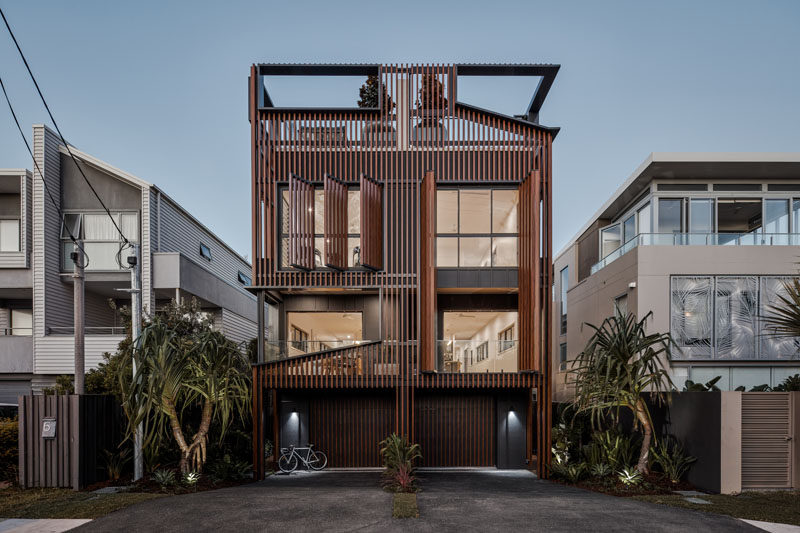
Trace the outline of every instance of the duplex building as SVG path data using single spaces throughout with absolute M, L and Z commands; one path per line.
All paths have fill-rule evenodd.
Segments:
M 564 381 L 569 364 L 584 347 L 592 332 L 584 323 L 598 325 L 618 307 L 641 317 L 652 311 L 649 331 L 671 333 L 676 344 L 669 361 L 673 382 L 681 389 L 687 379 L 704 383 L 719 375 L 717 386 L 724 390 L 767 384 L 773 386 L 800 370 L 800 339 L 776 338 L 765 326 L 764 318 L 786 281 L 798 275 L 800 252 L 800 153 L 652 153 L 554 258 L 554 273 L 552 345 L 555 398 L 562 401 L 571 395 Z
M 275 306 L 277 341 L 262 343 L 261 363 L 254 366 L 254 463 L 257 476 L 264 476 L 264 440 L 272 439 L 276 447 L 313 442 L 336 467 L 380 466 L 379 442 L 395 431 L 421 444 L 426 466 L 465 466 L 530 467 L 544 475 L 550 451 L 549 312 L 551 249 L 551 144 L 558 130 L 539 124 L 539 111 L 558 70 L 558 65 L 258 65 L 250 71 L 250 117 L 253 184 L 253 291 Z M 271 79 L 281 76 L 354 76 L 373 89 L 374 99 L 363 96 L 359 107 L 279 107 L 268 91 Z M 528 108 L 518 117 L 478 108 L 459 99 L 458 83 L 468 77 L 531 76 L 537 84 Z
M 16 397 L 54 384 L 56 376 L 74 372 L 73 283 L 73 245 L 69 233 L 82 240 L 87 259 L 85 270 L 85 353 L 87 370 L 97 365 L 104 352 L 114 352 L 125 333 L 117 307 L 130 304 L 131 273 L 126 262 L 127 252 L 114 222 L 130 242 L 141 244 L 143 309 L 149 313 L 173 299 L 196 298 L 218 328 L 235 341 L 244 343 L 256 337 L 256 298 L 246 289 L 250 284 L 251 265 L 157 187 L 71 146 L 82 170 L 111 213 L 111 219 L 88 186 L 56 134 L 42 124 L 33 127 L 34 170 L 0 170 L 0 378 L 0 403 L 16 404 Z

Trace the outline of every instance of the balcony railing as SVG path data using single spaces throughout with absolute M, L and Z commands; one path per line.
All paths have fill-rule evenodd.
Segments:
M 516 372 L 518 368 L 517 354 L 518 340 L 488 340 L 484 341 L 466 340 L 437 340 L 438 371 L 445 373 L 485 373 Z
M 86 327 L 84 330 L 86 335 L 125 335 L 126 331 L 126 327 Z M 47 327 L 47 335 L 74 335 L 74 327 Z
M 402 349 L 413 355 L 416 343 L 404 343 L 389 341 L 361 341 L 267 341 L 265 347 L 265 363 L 280 363 L 287 370 L 283 371 L 289 375 L 346 376 L 398 375 L 398 355 Z
M 794 233 L 768 233 L 753 232 L 749 233 L 645 233 L 637 235 L 609 254 L 591 268 L 591 274 L 595 273 L 638 246 L 800 246 L 800 234 Z

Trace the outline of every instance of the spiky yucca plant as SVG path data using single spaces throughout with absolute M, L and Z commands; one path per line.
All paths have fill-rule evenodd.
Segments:
M 668 400 L 668 394 L 674 387 L 665 366 L 670 349 L 673 344 L 669 334 L 647 333 L 646 322 L 653 313 L 649 313 L 639 322 L 634 315 L 623 313 L 616 307 L 614 316 L 607 318 L 599 327 L 587 324 L 595 332 L 584 349 L 573 362 L 568 374 L 568 383 L 575 387 L 575 396 L 572 403 L 577 413 L 590 412 L 593 424 L 600 424 L 610 414 L 617 421 L 620 409 L 628 409 L 633 413 L 635 427 L 641 427 L 643 437 L 636 470 L 648 474 L 649 453 L 653 434 L 653 426 L 649 409 L 642 395 L 647 392 L 659 404 Z

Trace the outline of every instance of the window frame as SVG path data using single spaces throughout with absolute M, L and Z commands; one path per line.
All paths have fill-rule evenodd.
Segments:
M 64 273 L 71 272 L 73 266 L 66 266 L 66 260 L 70 258 L 65 252 L 65 244 L 73 244 L 66 230 L 66 218 L 70 216 L 78 216 L 77 228 L 73 235 L 77 240 L 83 240 L 84 244 L 103 243 L 118 243 L 121 247 L 124 243 L 118 231 L 115 229 L 116 239 L 90 239 L 88 240 L 83 237 L 85 230 L 84 215 L 102 215 L 107 216 L 106 212 L 102 210 L 93 210 L 66 210 L 61 212 L 63 216 L 60 222 L 59 243 L 60 241 L 59 260 L 60 273 Z M 123 210 L 111 211 L 111 215 L 118 218 L 114 221 L 121 226 L 121 217 L 124 215 L 135 215 L 137 222 L 137 237 L 134 239 L 127 237 L 131 243 L 141 243 L 140 237 L 142 232 L 142 216 L 140 210 Z M 129 270 L 126 268 L 104 269 L 95 269 L 91 268 L 92 262 L 91 254 L 89 257 L 88 271 L 101 272 L 123 272 Z M 20 226 L 20 233 L 23 231 Z
M 476 363 L 478 363 L 488 359 L 489 358 L 488 341 L 487 339 L 476 346 Z
M 516 343 L 514 337 L 514 324 L 512 324 L 502 330 L 498 334 L 498 353 L 502 353 L 507 351 L 513 349 Z
M 207 260 L 207 261 L 211 262 L 213 258 L 211 248 L 207 245 L 201 241 L 199 244 L 199 253 L 200 257 Z
M 559 348 L 559 371 L 566 371 L 567 369 L 568 356 L 567 349 L 567 344 L 565 341 L 564 343 L 560 343 Z
M 252 284 L 252 278 L 240 270 L 238 271 L 237 272 L 237 278 L 238 282 L 245 286 L 251 286 Z
M 439 192 L 450 191 L 456 191 L 456 231 L 452 233 L 440 233 L 437 225 L 434 236 L 435 251 L 434 255 L 435 269 L 472 269 L 489 270 L 501 268 L 519 268 L 519 220 L 516 233 L 494 232 L 494 191 L 518 191 L 519 187 L 498 185 L 487 187 L 485 183 L 480 183 L 473 186 L 447 186 L 437 187 L 437 203 Z M 489 233 L 461 233 L 461 192 L 465 190 L 478 191 L 482 190 L 489 191 L 489 212 L 488 216 L 489 226 Z M 461 266 L 461 246 L 463 238 L 487 238 L 489 242 L 489 266 Z M 495 265 L 495 255 L 494 251 L 495 239 L 512 238 L 516 239 L 516 256 L 514 265 Z M 439 239 L 453 239 L 456 243 L 456 266 L 439 266 L 438 259 Z M 519 211 L 519 196 L 517 196 L 517 208 Z M 438 214 L 438 204 L 436 213 Z

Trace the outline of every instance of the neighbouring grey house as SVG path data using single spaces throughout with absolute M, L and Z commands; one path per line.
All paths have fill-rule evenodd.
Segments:
M 73 286 L 71 253 L 74 247 L 34 165 L 34 170 L 0 170 L 0 351 L 0 404 L 16 404 L 16 397 L 52 385 L 57 375 L 74 372 Z M 234 341 L 244 343 L 256 337 L 256 299 L 248 290 L 252 266 L 159 188 L 72 147 L 82 169 L 128 239 L 141 244 L 143 310 L 149 312 L 174 300 L 195 298 L 213 319 L 215 326 Z M 74 235 L 83 239 L 88 261 L 85 274 L 86 371 L 100 363 L 104 352 L 114 352 L 125 334 L 119 313 L 108 302 L 113 299 L 117 306 L 129 305 L 130 271 L 120 266 L 116 258 L 122 242 L 116 229 L 83 178 L 56 134 L 42 124 L 33 126 L 34 155 L 49 189 Z
M 553 338 L 554 398 L 560 401 L 571 397 L 564 380 L 569 363 L 582 350 L 593 331 L 583 323 L 599 324 L 618 307 L 641 316 L 653 312 L 648 331 L 670 332 L 679 350 L 673 350 L 670 366 L 674 383 L 680 390 L 687 379 L 704 383 L 718 375 L 722 391 L 765 384 L 775 386 L 789 376 L 800 372 L 800 339 L 777 338 L 766 329 L 763 318 L 782 290 L 784 282 L 798 275 L 800 256 L 800 153 L 652 153 L 554 258 Z

